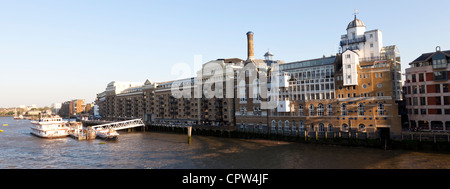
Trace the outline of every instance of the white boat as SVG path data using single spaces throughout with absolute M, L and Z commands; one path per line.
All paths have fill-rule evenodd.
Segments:
M 108 128 L 98 128 L 94 130 L 96 131 L 95 132 L 97 137 L 106 140 L 117 140 L 119 135 L 114 129 Z
M 69 127 L 66 126 L 66 122 L 63 121 L 61 117 L 57 116 L 56 117 L 42 118 L 41 118 L 37 121 L 31 121 L 32 124 L 31 129 L 31 134 L 32 134 L 39 137 L 46 138 L 58 138 L 67 137 L 69 134 Z
M 69 136 L 76 139 L 80 140 L 84 140 L 86 139 L 86 135 L 85 128 L 84 130 L 81 122 L 70 122 L 69 124 L 68 122 L 69 130 Z

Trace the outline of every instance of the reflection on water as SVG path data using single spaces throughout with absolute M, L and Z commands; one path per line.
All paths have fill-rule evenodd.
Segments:
M 132 133 L 120 132 L 119 141 L 102 144 L 103 140 L 83 141 L 78 141 L 71 138 L 53 139 L 43 139 L 30 135 L 29 120 L 14 120 L 10 118 L 0 118 L 0 125 L 6 123 L 10 126 L 0 128 L 5 131 L 0 134 L 0 168 L 37 169 L 69 168 L 74 169 L 99 168 L 116 169 L 127 168 L 150 169 L 201 169 L 231 169 L 235 168 L 246 169 L 271 169 L 275 168 L 288 169 L 302 169 L 306 168 L 319 169 L 324 168 L 339 169 L 343 168 L 348 169 L 356 168 L 373 169 L 406 169 L 411 168 L 426 169 L 431 168 L 450 169 L 450 154 L 430 153 L 396 150 L 392 151 L 386 151 L 379 149 L 357 147 L 331 146 L 261 140 L 234 139 L 204 136 L 193 136 L 191 145 L 187 145 L 187 136 L 179 134 L 145 132 L 136 132 Z

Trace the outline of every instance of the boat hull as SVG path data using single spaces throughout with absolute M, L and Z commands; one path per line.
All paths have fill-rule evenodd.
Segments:
M 109 141 L 118 140 L 118 136 L 117 135 L 115 136 L 109 136 L 97 135 L 97 138 L 105 140 L 111 140 Z
M 67 137 L 69 135 L 62 135 L 50 136 L 46 136 L 40 135 L 36 133 L 30 132 L 32 135 L 42 138 L 48 139 L 63 138 Z

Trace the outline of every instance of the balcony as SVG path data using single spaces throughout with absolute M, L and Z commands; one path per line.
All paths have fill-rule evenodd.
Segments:
M 343 40 L 340 41 L 340 46 L 349 45 L 362 42 L 366 42 L 366 37 L 364 36 L 362 37 L 353 39 Z
M 362 62 L 366 62 L 381 61 L 388 60 L 388 57 L 386 56 L 373 56 L 375 57 L 370 57 L 360 58 L 359 61 Z

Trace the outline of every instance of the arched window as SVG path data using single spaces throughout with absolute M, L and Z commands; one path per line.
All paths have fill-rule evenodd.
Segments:
M 379 107 L 377 109 L 378 115 L 385 115 L 384 103 L 383 105 L 383 103 L 379 103 L 377 107 Z
M 299 116 L 303 116 L 303 107 L 304 106 L 300 105 L 298 107 L 298 114 Z
M 367 131 L 365 129 L 365 125 L 364 124 L 360 124 L 359 127 L 359 131 L 363 132 Z
M 319 132 L 324 132 L 325 130 L 324 124 L 323 123 L 319 123 Z
M 332 124 L 329 124 L 328 127 L 328 132 L 333 132 L 333 128 Z
M 317 113 L 318 111 L 318 116 L 324 116 L 324 107 L 322 103 L 319 103 L 318 106 Z
M 348 132 L 348 125 L 347 124 L 343 124 L 342 127 L 342 131 L 344 132 Z
M 333 115 L 332 104 L 328 104 L 327 107 L 327 114 L 328 116 L 332 116 Z
M 342 116 L 347 116 L 347 106 L 344 102 L 341 107 L 341 112 Z
M 269 132 L 276 134 L 276 121 L 274 120 L 272 120 L 271 126 L 270 130 L 272 130 Z
M 314 105 L 312 104 L 310 104 L 309 109 L 310 116 L 314 116 L 315 115 L 314 112 Z
M 278 133 L 281 133 L 282 129 L 282 125 L 283 127 L 282 122 L 280 119 L 278 122 Z
M 358 115 L 360 116 L 364 116 L 364 105 L 361 103 L 359 103 L 358 106 Z
M 302 131 L 304 131 L 305 127 L 304 129 L 304 125 L 303 121 L 300 121 L 299 124 L 299 129 Z
M 287 119 L 285 122 L 285 126 L 283 127 L 288 128 L 289 128 L 289 121 Z
M 310 125 L 310 132 L 311 132 L 315 131 L 314 126 L 314 124 L 312 122 Z
M 292 130 L 294 133 L 295 135 L 296 127 L 296 123 L 294 119 L 292 122 Z

